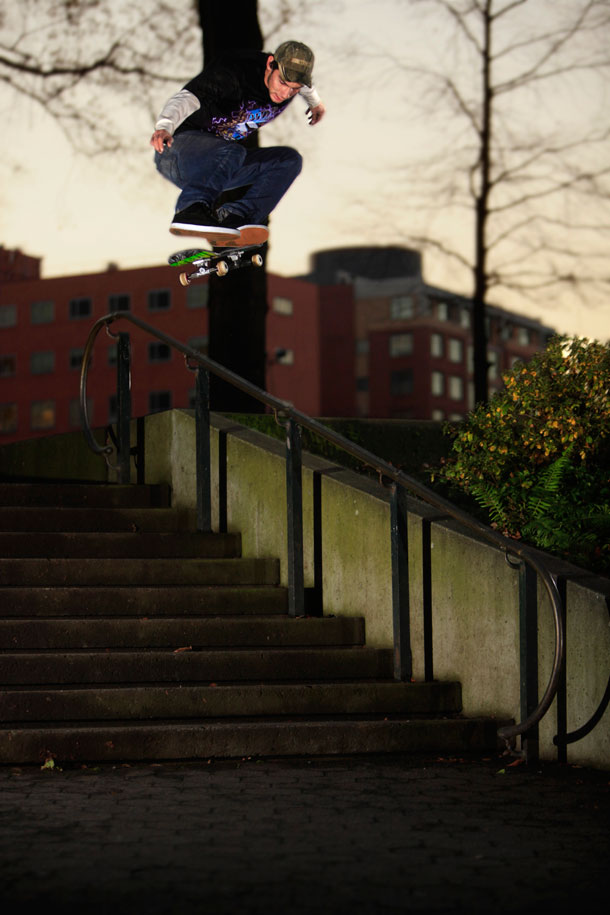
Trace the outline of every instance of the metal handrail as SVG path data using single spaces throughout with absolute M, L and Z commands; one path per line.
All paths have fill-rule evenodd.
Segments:
M 128 312 L 112 312 L 97 320 L 90 331 L 83 355 L 80 379 L 80 402 L 85 437 L 89 446 L 95 453 L 109 455 L 113 450 L 112 445 L 100 446 L 93 436 L 87 415 L 86 394 L 88 371 L 95 339 L 102 328 L 107 328 L 116 320 L 125 320 L 167 344 L 204 368 L 270 408 L 278 416 L 282 415 L 320 436 L 410 492 L 421 500 L 431 505 L 493 545 L 532 568 L 542 580 L 551 603 L 554 626 L 554 658 L 550 677 L 543 695 L 535 709 L 520 723 L 501 727 L 497 733 L 507 743 L 516 737 L 529 731 L 541 721 L 551 705 L 557 692 L 562 671 L 564 648 L 563 604 L 556 579 L 529 549 L 480 522 L 399 469 L 297 409 L 290 403 L 274 396 L 197 351 Z

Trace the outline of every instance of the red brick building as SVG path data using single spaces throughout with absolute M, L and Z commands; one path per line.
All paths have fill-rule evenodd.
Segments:
M 437 419 L 463 416 L 472 404 L 472 356 L 469 300 L 426 285 L 421 278 L 417 251 L 386 249 L 344 249 L 315 255 L 311 275 L 299 279 L 268 274 L 267 389 L 312 416 L 359 416 Z M 208 349 L 207 282 L 197 282 L 186 288 L 179 285 L 176 268 L 165 266 L 126 270 L 110 268 L 104 273 L 40 279 L 39 259 L 0 248 L 0 443 L 80 428 L 79 385 L 82 353 L 93 322 L 110 311 L 127 310 L 174 337 L 204 352 Z M 125 322 L 112 328 L 130 332 L 132 344 L 132 415 L 192 405 L 194 377 L 186 368 L 182 356 Z M 515 314 L 491 307 L 488 311 L 491 386 L 501 385 L 501 371 L 544 346 L 552 330 Z M 89 418 L 95 427 L 115 420 L 116 341 L 102 332 L 97 338 L 89 381 Z
M 380 418 L 442 419 L 462 419 L 474 405 L 472 326 L 472 300 L 427 284 L 421 275 L 421 259 L 418 252 L 400 247 L 361 248 L 357 247 L 323 251 L 314 255 L 308 281 L 320 284 L 343 283 L 353 291 L 354 313 L 351 330 L 355 354 L 354 409 L 349 415 Z M 554 330 L 519 314 L 490 305 L 486 308 L 490 394 L 502 386 L 502 375 L 519 359 L 526 360 L 545 347 Z

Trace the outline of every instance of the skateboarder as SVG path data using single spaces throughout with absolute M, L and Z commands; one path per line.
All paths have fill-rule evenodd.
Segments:
M 215 59 L 197 76 L 167 101 L 160 115 L 150 142 L 155 150 L 155 164 L 160 173 L 181 188 L 170 230 L 178 234 L 210 234 L 237 238 L 241 230 L 264 229 L 269 215 L 301 170 L 302 157 L 291 147 L 248 148 L 240 141 L 283 112 L 297 93 L 305 99 L 311 125 L 318 123 L 326 110 L 312 83 L 314 53 L 301 42 L 286 41 L 272 54 L 255 51 L 227 52 Z M 244 193 L 239 199 L 224 203 L 221 196 L 226 190 L 244 187 Z

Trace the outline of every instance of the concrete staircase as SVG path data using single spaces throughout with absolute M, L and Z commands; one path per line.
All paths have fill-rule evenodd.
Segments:
M 459 683 L 397 683 L 392 678 L 392 651 L 366 648 L 363 620 L 355 618 L 291 618 L 286 615 L 287 594 L 279 584 L 279 561 L 240 557 L 240 535 L 194 533 L 194 518 L 171 508 L 167 487 L 88 484 L 0 483 L 0 764 L 40 763 L 52 757 L 59 762 L 115 761 L 357 753 L 486 751 L 497 747 L 496 721 L 460 718 L 461 700 Z

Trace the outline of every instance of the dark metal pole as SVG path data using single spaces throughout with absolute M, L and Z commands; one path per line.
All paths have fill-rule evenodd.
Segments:
M 228 498 L 227 461 L 227 434 L 226 430 L 218 429 L 218 512 L 219 516 L 218 525 L 218 529 L 220 533 L 225 533 L 228 529 L 228 506 L 227 502 Z
M 561 764 L 567 764 L 567 719 L 568 715 L 567 698 L 567 640 L 568 636 L 567 629 L 567 582 L 565 577 L 557 576 L 557 585 L 561 600 L 563 629 L 562 662 L 556 698 L 556 708 L 557 734 L 554 741 L 557 746 L 557 762 Z
M 201 366 L 196 370 L 196 387 L 195 410 L 196 432 L 196 487 L 197 509 L 197 531 L 210 532 L 212 528 L 211 515 L 211 472 L 210 437 L 209 382 L 209 372 Z
M 128 333 L 120 332 L 118 336 L 117 349 L 117 440 L 118 483 L 125 484 L 130 482 L 130 435 L 131 413 L 131 372 L 130 339 Z
M 432 519 L 424 517 L 421 522 L 422 538 L 422 602 L 423 624 L 424 662 L 424 682 L 432 682 L 434 677 L 433 636 L 432 605 L 432 577 L 431 532 Z
M 290 418 L 286 424 L 286 485 L 287 507 L 287 532 L 289 616 L 299 616 L 304 614 L 304 584 L 303 539 L 302 484 L 302 462 L 301 427 Z
M 308 614 L 315 616 L 323 616 L 323 541 L 322 518 L 322 479 L 320 471 L 314 471 L 312 475 L 313 515 L 312 525 L 313 529 L 313 568 L 314 582 L 311 591 L 311 606 L 307 605 Z
M 409 681 L 412 677 L 412 658 L 410 636 L 409 574 L 408 559 L 407 499 L 405 489 L 394 483 L 391 487 L 391 546 L 392 592 L 394 645 L 394 676 L 396 680 Z
M 526 720 L 538 705 L 538 622 L 537 577 L 536 572 L 523 562 L 519 569 L 520 652 L 520 698 L 521 720 Z M 521 735 L 521 747 L 526 762 L 536 764 L 539 757 L 539 730 L 537 722 L 527 731 Z

